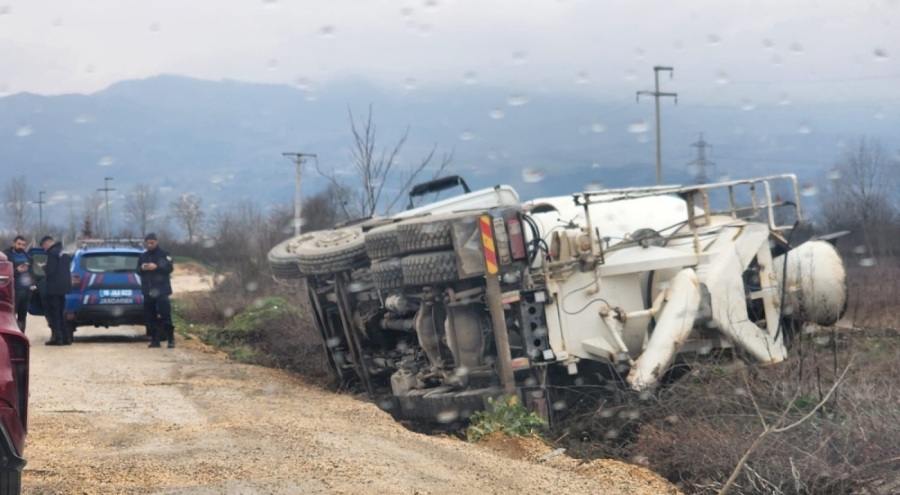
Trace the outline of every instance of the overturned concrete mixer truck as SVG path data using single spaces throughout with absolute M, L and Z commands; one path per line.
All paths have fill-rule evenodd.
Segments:
M 305 233 L 276 245 L 268 254 L 274 277 L 284 280 L 305 279 L 305 287 L 331 370 L 339 379 L 357 381 L 397 416 L 428 420 L 462 419 L 485 406 L 485 398 L 516 392 L 526 405 L 549 416 L 554 386 L 606 379 L 639 391 L 657 388 L 676 359 L 736 347 L 742 357 L 769 365 L 786 359 L 793 331 L 808 325 L 833 325 L 846 308 L 845 269 L 833 245 L 818 239 L 791 246 L 789 232 L 803 219 L 797 178 L 791 174 L 700 185 L 591 190 L 560 197 L 521 201 L 513 187 L 501 186 L 473 191 L 456 175 L 418 185 L 410 191 L 410 201 L 457 186 L 463 193 L 385 218 L 372 218 L 329 230 Z

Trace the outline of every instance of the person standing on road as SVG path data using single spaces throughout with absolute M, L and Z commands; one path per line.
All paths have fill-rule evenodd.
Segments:
M 160 342 L 161 338 L 166 337 L 168 341 L 168 348 L 175 348 L 175 335 L 171 312 L 169 297 L 172 293 L 170 277 L 174 267 L 171 255 L 159 246 L 156 234 L 150 233 L 145 236 L 145 244 L 146 250 L 138 258 L 138 268 L 141 274 L 141 281 L 144 304 L 144 310 L 148 323 L 151 339 L 149 347 L 156 348 L 161 347 Z
M 50 235 L 41 238 L 41 245 L 47 256 L 47 261 L 42 265 L 45 275 L 42 293 L 43 307 L 51 329 L 51 339 L 44 344 L 49 345 L 72 345 L 72 335 L 67 331 L 64 314 L 65 302 L 65 296 L 71 289 L 71 257 L 62 251 L 62 242 L 55 242 Z
M 26 251 L 27 245 L 26 239 L 22 235 L 17 235 L 13 241 L 13 245 L 4 251 L 9 261 L 13 262 L 14 266 L 15 292 L 15 310 L 17 322 L 20 331 L 25 332 L 27 311 L 30 301 L 32 290 L 34 290 L 34 278 L 32 266 L 33 261 Z

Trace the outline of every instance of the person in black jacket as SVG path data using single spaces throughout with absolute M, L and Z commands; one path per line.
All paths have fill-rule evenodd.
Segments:
M 150 233 L 145 236 L 145 244 L 146 250 L 138 258 L 138 269 L 141 274 L 141 281 L 145 315 L 148 321 L 148 326 L 151 339 L 150 347 L 160 347 L 161 336 L 168 339 L 168 348 L 175 348 L 175 334 L 171 314 L 171 306 L 169 298 L 172 292 L 170 276 L 174 268 L 171 255 L 159 246 L 156 234 Z
M 4 251 L 8 260 L 14 264 L 15 298 L 15 310 L 18 327 L 24 334 L 25 330 L 27 311 L 35 281 L 32 267 L 33 261 L 26 251 L 27 245 L 26 239 L 22 236 L 18 234 L 13 241 L 13 245 Z
M 41 240 L 41 245 L 47 255 L 47 261 L 42 265 L 45 273 L 42 292 L 43 305 L 51 330 L 51 339 L 44 344 L 49 345 L 72 345 L 72 336 L 66 328 L 64 313 L 65 303 L 65 296 L 71 289 L 71 257 L 62 251 L 62 243 L 56 241 L 50 236 L 44 236 Z

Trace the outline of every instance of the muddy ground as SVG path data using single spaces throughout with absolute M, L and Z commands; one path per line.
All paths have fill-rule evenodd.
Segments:
M 428 436 L 409 431 L 372 403 L 351 396 L 327 392 L 285 372 L 235 363 L 195 340 L 179 340 L 177 349 L 147 349 L 143 328 L 79 329 L 73 346 L 64 347 L 43 346 L 50 334 L 43 319 L 31 316 L 26 331 L 32 342 L 31 358 L 29 432 L 23 483 L 25 494 L 375 494 L 537 493 L 654 495 L 678 492 L 670 485 L 646 469 L 613 461 L 578 462 L 562 454 L 542 461 L 541 457 L 555 449 L 535 439 L 520 440 L 500 436 L 477 446 L 455 438 Z M 180 277 L 174 283 L 183 290 L 201 289 L 208 281 Z

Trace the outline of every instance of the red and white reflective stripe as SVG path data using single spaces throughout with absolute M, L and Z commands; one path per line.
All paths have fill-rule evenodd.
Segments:
M 486 270 L 488 274 L 494 274 L 498 273 L 498 268 L 497 264 L 496 251 L 494 243 L 492 227 L 492 218 L 488 215 L 484 215 L 480 217 L 480 228 L 484 253 L 485 258 Z

